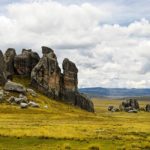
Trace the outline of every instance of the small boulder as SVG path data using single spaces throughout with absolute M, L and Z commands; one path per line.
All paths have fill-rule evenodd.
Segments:
M 28 93 L 34 97 L 37 97 L 37 93 L 32 89 L 28 88 L 27 91 Z
M 140 109 L 138 101 L 135 99 L 128 99 L 124 101 L 123 101 L 121 105 L 119 106 L 120 110 L 123 110 L 127 112 L 134 109 L 139 110 Z
M 14 59 L 16 55 L 16 53 L 15 49 L 11 48 L 8 48 L 4 55 L 4 60 L 6 64 L 6 70 L 9 74 L 9 76 L 13 75 L 14 73 Z
M 108 106 L 108 111 L 112 111 L 113 108 L 114 110 L 114 106 Z
M 30 106 L 35 108 L 39 108 L 40 107 L 39 104 L 36 103 L 32 101 L 31 101 L 27 104 Z
M 15 96 L 15 103 L 17 104 L 24 103 L 28 103 L 28 100 L 26 96 L 22 96 L 24 97 L 19 98 L 21 97 L 17 98 Z
M 26 103 L 20 103 L 20 108 L 25 109 L 23 108 L 28 108 L 28 104 Z
M 128 113 L 137 113 L 139 112 L 135 109 L 131 110 L 129 110 Z
M 21 93 L 26 93 L 26 91 L 25 87 L 21 84 L 10 81 L 7 81 L 4 87 L 4 90 L 9 91 L 13 91 Z
M 149 112 L 150 112 L 150 104 L 147 104 L 145 108 L 146 111 Z

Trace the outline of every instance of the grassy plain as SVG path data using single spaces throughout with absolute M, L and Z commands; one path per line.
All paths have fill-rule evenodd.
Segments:
M 120 104 L 121 100 L 103 100 L 93 99 L 95 107 L 95 113 L 89 113 L 85 111 L 63 103 L 56 101 L 50 99 L 39 93 L 37 98 L 27 95 L 29 99 L 33 100 L 40 103 L 41 108 L 35 108 L 21 109 L 17 106 L 14 105 L 12 106 L 6 103 L 0 103 L 0 149 L 5 150 L 38 150 L 36 149 L 45 150 L 61 150 L 65 149 L 82 150 L 98 150 L 98 148 L 101 150 L 150 150 L 150 113 L 144 112 L 140 112 L 136 114 L 132 114 L 123 112 L 114 112 L 116 113 L 108 112 L 107 109 L 108 105 L 112 105 L 117 106 Z M 150 101 L 146 101 L 142 100 L 144 101 L 140 101 L 140 106 L 144 106 L 145 104 L 150 103 Z M 27 86 L 28 86 L 28 82 L 22 82 Z M 46 104 L 49 108 L 43 108 Z M 19 79 L 14 79 L 17 81 Z M 24 81 L 22 80 L 18 82 Z

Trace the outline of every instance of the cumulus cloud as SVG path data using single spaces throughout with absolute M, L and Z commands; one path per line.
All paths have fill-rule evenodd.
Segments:
M 106 87 L 150 87 L 150 82 L 149 78 L 150 74 L 150 51 L 149 53 L 150 45 L 150 23 L 148 19 L 141 19 L 138 21 L 135 20 L 127 25 L 122 25 L 118 23 L 113 24 L 114 20 L 118 20 L 118 14 L 125 10 L 126 10 L 126 3 L 124 6 L 117 0 L 117 5 L 107 0 L 106 3 L 101 3 L 97 5 L 98 1 L 93 2 L 89 1 L 76 4 L 57 1 L 49 1 L 51 0 L 43 1 L 33 1 L 28 0 L 20 2 L 10 3 L 5 6 L 6 10 L 0 16 L 0 49 L 5 50 L 9 47 L 13 47 L 17 49 L 18 53 L 23 48 L 31 48 L 41 54 L 40 46 L 44 45 L 55 48 L 60 64 L 66 56 L 67 57 L 76 63 L 79 69 L 79 86 L 82 87 L 101 86 Z M 112 23 L 108 22 L 112 21 Z

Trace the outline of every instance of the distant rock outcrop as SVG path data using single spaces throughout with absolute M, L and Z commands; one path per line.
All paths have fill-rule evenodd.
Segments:
M 8 72 L 8 76 L 10 79 L 13 74 L 14 76 L 14 71 L 15 73 L 14 68 L 14 59 L 16 55 L 16 53 L 15 49 L 11 48 L 8 48 L 4 55 L 4 60 L 6 64 L 6 71 Z
M 15 56 L 14 61 L 14 66 L 16 73 L 17 74 L 19 75 L 30 76 L 31 72 L 34 67 L 38 62 L 40 58 L 38 54 L 36 52 L 32 52 L 32 51 L 30 48 L 29 50 L 23 49 L 22 52 L 22 54 Z
M 136 109 L 134 110 L 139 110 L 140 109 L 138 101 L 135 99 L 131 99 L 123 101 L 121 105 L 120 104 L 120 109 L 128 112 L 128 111 L 132 110 Z

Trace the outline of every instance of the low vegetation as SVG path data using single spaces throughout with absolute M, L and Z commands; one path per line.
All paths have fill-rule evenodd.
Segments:
M 0 149 L 11 150 L 18 149 L 24 150 L 29 149 L 34 150 L 38 149 L 45 150 L 56 150 L 71 149 L 78 150 L 76 149 L 99 150 L 109 150 L 113 149 L 122 150 L 129 149 L 136 150 L 141 149 L 150 150 L 150 113 L 141 111 L 136 114 L 132 114 L 124 112 L 108 112 L 106 108 L 110 105 L 116 106 L 116 107 L 120 104 L 120 100 L 103 100 L 93 99 L 95 107 L 95 113 L 90 113 L 62 102 L 55 101 L 48 98 L 39 93 L 37 98 L 30 96 L 32 95 L 27 95 L 29 99 L 33 100 L 40 104 L 40 108 L 36 108 L 20 109 L 18 106 L 5 103 L 5 102 L 0 104 Z M 28 80 L 22 78 L 18 83 L 22 83 L 28 86 Z M 150 102 L 144 100 L 139 102 L 140 106 L 144 106 Z M 14 81 L 18 82 L 16 77 Z

